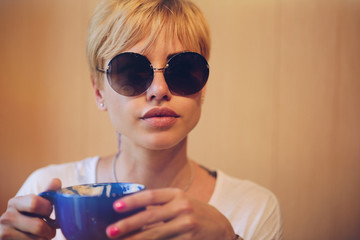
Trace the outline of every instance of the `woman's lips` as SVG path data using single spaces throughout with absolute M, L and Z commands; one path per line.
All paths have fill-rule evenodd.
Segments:
M 144 120 L 147 124 L 153 127 L 158 128 L 163 128 L 172 126 L 177 120 L 180 116 L 175 112 L 172 110 L 168 108 L 152 108 L 143 115 L 140 119 Z

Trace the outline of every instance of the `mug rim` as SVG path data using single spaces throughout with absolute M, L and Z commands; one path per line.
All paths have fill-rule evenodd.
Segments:
M 55 191 L 54 192 L 58 195 L 65 197 L 78 198 L 108 198 L 124 196 L 142 191 L 146 189 L 145 185 L 136 183 L 128 182 L 104 182 L 102 183 L 91 183 L 75 185 L 70 186 L 59 189 Z M 117 185 L 134 186 L 138 188 L 139 189 L 131 189 L 130 191 L 121 193 L 114 193 L 106 195 L 104 195 L 104 189 L 103 189 L 101 194 L 87 195 L 86 194 L 82 195 L 78 193 L 75 192 L 71 193 L 64 192 L 64 190 L 67 191 L 65 190 L 73 191 L 74 186 L 75 187 L 88 186 L 94 187 L 103 186 L 119 186 Z

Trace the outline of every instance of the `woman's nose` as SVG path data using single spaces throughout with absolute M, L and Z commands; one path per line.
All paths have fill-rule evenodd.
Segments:
M 168 100 L 166 101 L 170 100 L 172 95 L 165 80 L 164 73 L 164 71 L 155 69 L 154 72 L 154 77 L 152 82 L 150 86 L 147 90 L 146 95 L 147 100 L 150 101 L 156 100 L 157 101 Z

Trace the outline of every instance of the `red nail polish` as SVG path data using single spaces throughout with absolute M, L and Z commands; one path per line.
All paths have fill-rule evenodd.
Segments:
M 110 237 L 115 237 L 120 233 L 120 229 L 116 226 L 111 226 L 107 228 L 106 231 L 107 235 Z
M 120 211 L 124 209 L 126 206 L 125 202 L 118 200 L 120 201 L 115 201 L 113 205 L 113 206 L 116 211 Z

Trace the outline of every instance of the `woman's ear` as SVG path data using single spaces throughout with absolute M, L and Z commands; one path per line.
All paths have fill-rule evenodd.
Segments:
M 91 75 L 91 79 L 92 85 L 94 92 L 97 105 L 100 110 L 105 111 L 107 110 L 105 103 L 103 87 L 102 85 L 101 87 L 98 81 L 97 82 L 94 75 L 92 73 Z

